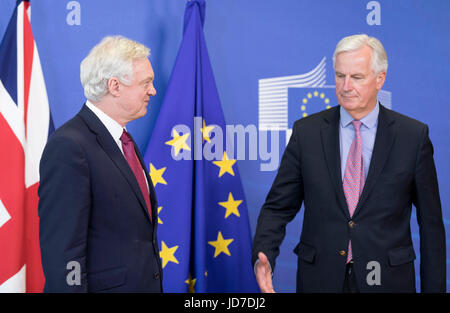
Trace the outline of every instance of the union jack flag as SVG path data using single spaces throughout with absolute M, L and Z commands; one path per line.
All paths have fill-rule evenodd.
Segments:
M 44 284 L 39 243 L 39 226 L 37 210 L 38 205 L 39 167 L 40 158 L 48 137 L 53 128 L 43 74 L 37 48 L 32 33 L 30 21 L 30 2 L 26 0 L 18 0 L 14 11 L 0 46 L 0 292 L 41 292 Z

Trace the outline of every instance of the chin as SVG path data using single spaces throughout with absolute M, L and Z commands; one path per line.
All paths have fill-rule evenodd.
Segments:
M 340 104 L 342 107 L 348 111 L 356 108 L 357 106 L 357 105 L 350 101 L 341 101 Z

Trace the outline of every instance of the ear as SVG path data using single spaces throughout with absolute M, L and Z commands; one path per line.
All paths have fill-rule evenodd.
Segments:
M 385 82 L 386 76 L 386 72 L 382 71 L 383 72 L 378 73 L 376 78 L 377 90 L 380 90 L 383 86 Z
M 113 77 L 109 79 L 107 83 L 108 92 L 112 95 L 116 97 L 120 95 L 120 82 L 118 78 L 114 77 Z

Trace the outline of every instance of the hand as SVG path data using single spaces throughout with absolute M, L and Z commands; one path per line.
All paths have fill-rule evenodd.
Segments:
M 272 282 L 272 275 L 268 259 L 266 255 L 262 252 L 258 252 L 258 261 L 256 264 L 255 269 L 255 273 L 257 281 L 262 293 L 275 293 Z

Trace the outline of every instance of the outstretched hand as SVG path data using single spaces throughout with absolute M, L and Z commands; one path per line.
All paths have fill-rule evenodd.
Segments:
M 258 258 L 259 262 L 258 261 L 255 267 L 255 273 L 257 282 L 261 290 L 261 292 L 266 293 L 275 293 L 272 282 L 272 275 L 268 259 L 267 257 L 263 252 L 259 252 L 258 254 Z

